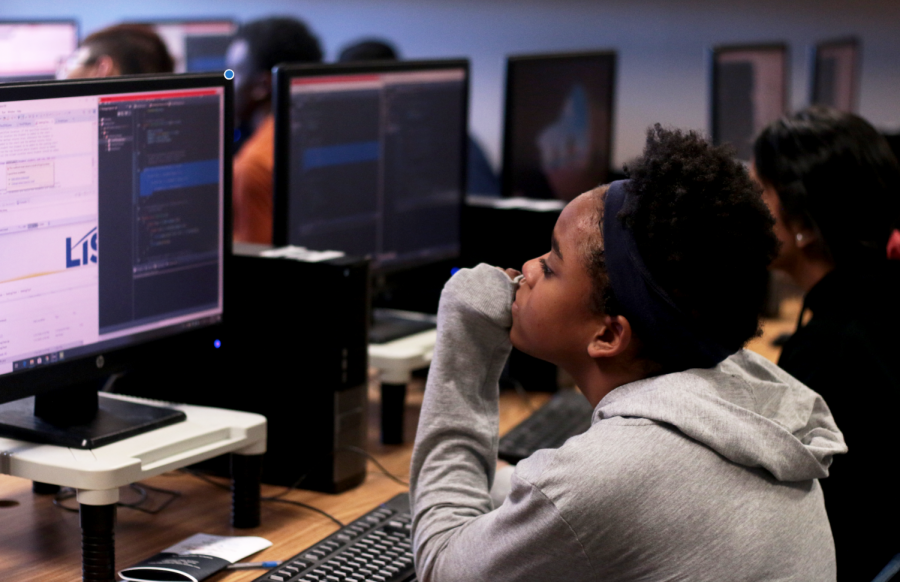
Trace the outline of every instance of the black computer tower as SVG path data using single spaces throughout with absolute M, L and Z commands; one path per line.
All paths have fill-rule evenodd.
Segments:
M 307 262 L 283 258 L 262 258 L 260 251 L 270 248 L 259 245 L 235 245 L 235 254 L 226 262 L 225 311 L 219 349 L 197 351 L 199 360 L 177 378 L 160 378 L 151 370 L 134 371 L 117 383 L 117 391 L 165 400 L 255 412 L 268 417 L 267 451 L 263 464 L 263 482 L 334 493 L 359 485 L 366 476 L 367 395 L 368 361 L 369 260 L 347 257 L 321 262 Z M 228 469 L 223 459 L 203 464 L 203 469 L 225 473 Z
M 344 258 L 312 263 L 289 259 L 260 257 L 259 251 L 243 250 L 237 244 L 226 286 L 227 327 L 235 361 L 231 364 L 232 381 L 245 390 L 236 407 L 265 415 L 268 420 L 268 451 L 264 463 L 263 482 L 290 486 L 302 478 L 298 487 L 329 492 L 343 491 L 364 481 L 366 469 L 366 437 L 368 348 L 369 272 L 367 259 Z

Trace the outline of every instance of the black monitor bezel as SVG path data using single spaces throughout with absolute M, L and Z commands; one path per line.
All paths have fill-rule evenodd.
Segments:
M 831 48 L 852 48 L 854 52 L 851 75 L 851 79 L 850 112 L 855 114 L 859 105 L 859 98 L 862 56 L 862 43 L 859 37 L 851 36 L 818 42 L 811 48 L 810 55 L 809 104 L 816 104 L 818 100 L 817 90 L 820 71 L 820 54 L 822 49 Z
M 399 72 L 458 69 L 464 69 L 462 115 L 461 164 L 459 182 L 459 205 L 462 210 L 466 194 L 469 103 L 470 80 L 470 61 L 464 58 L 397 61 L 381 61 L 319 64 L 280 64 L 273 68 L 273 111 L 275 118 L 275 149 L 273 179 L 273 245 L 278 246 L 288 245 L 290 224 L 289 175 L 290 160 L 288 152 L 290 145 L 290 125 L 287 121 L 290 114 L 290 81 L 294 78 L 336 75 L 375 74 Z M 461 248 L 453 255 L 417 260 L 410 260 L 384 265 L 373 265 L 373 274 L 388 274 L 443 260 L 457 258 L 461 252 Z M 460 239 L 462 235 L 461 214 L 457 226 Z
M 544 62 L 558 60 L 581 59 L 594 59 L 598 58 L 611 59 L 611 82 L 607 96 L 609 104 L 609 132 L 606 147 L 610 153 L 606 163 L 607 177 L 612 170 L 612 156 L 615 130 L 616 90 L 618 83 L 618 52 L 611 49 L 567 52 L 508 55 L 506 61 L 504 105 L 504 117 L 501 178 L 501 193 L 503 197 L 514 197 L 512 174 L 513 160 L 513 116 L 515 101 L 512 88 L 515 77 L 516 66 L 521 63 Z
M 122 20 L 121 24 L 148 26 L 184 24 L 201 24 L 228 23 L 234 26 L 236 30 L 240 27 L 240 23 L 236 18 L 224 16 L 223 17 L 197 18 L 179 18 L 175 17 L 169 18 L 159 18 L 147 19 L 143 18 L 129 19 Z
M 19 24 L 70 24 L 74 25 L 75 31 L 76 44 L 73 50 L 77 49 L 81 41 L 81 34 L 80 23 L 78 19 L 74 18 L 48 18 L 44 19 L 40 18 L 10 19 L 6 18 L 0 19 L 0 25 Z M 18 81 L 9 81 L 2 84 L 3 86 L 23 83 Z
M 709 83 L 708 92 L 709 104 L 708 108 L 709 120 L 709 136 L 714 144 L 719 145 L 719 130 L 716 121 L 717 94 L 716 90 L 718 79 L 716 72 L 717 56 L 729 52 L 764 51 L 776 51 L 781 52 L 784 62 L 782 83 L 783 89 L 781 109 L 783 114 L 789 112 L 790 94 L 791 63 L 788 44 L 783 42 L 772 42 L 768 43 L 761 43 L 722 45 L 713 46 L 709 51 L 708 68 L 708 75 Z
M 231 251 L 232 212 L 231 205 L 232 179 L 233 83 L 221 74 L 197 74 L 172 75 L 140 75 L 102 79 L 54 81 L 39 81 L 0 85 L 0 102 L 127 93 L 198 89 L 209 87 L 224 87 L 223 175 L 223 313 L 218 323 L 176 332 L 161 338 L 156 338 L 108 350 L 102 350 L 44 367 L 10 372 L 0 376 L 0 404 L 74 385 L 101 381 L 109 376 L 147 363 L 173 361 L 172 354 L 192 338 L 206 337 L 215 328 L 221 329 L 225 320 L 224 297 Z M 98 367 L 99 356 L 103 357 L 103 367 Z

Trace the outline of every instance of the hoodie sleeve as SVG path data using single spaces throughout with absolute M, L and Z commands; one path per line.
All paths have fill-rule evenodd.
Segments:
M 428 380 L 412 459 L 410 497 L 413 516 L 413 543 L 418 575 L 423 582 L 487 580 L 572 580 L 588 574 L 589 563 L 574 533 L 551 502 L 538 488 L 514 475 L 509 500 L 493 512 L 490 493 L 497 457 L 498 435 L 498 379 L 511 349 L 508 335 L 512 322 L 510 310 L 516 287 L 503 271 L 483 264 L 471 270 L 465 269 L 453 276 L 443 289 L 438 314 L 438 336 Z

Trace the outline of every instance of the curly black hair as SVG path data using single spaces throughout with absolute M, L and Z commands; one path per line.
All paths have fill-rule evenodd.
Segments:
M 696 133 L 665 129 L 658 124 L 648 130 L 645 150 L 640 158 L 625 167 L 630 179 L 628 202 L 618 216 L 632 231 L 642 258 L 653 277 L 683 311 L 694 319 L 698 328 L 727 348 L 737 350 L 759 333 L 759 323 L 767 292 L 768 266 L 778 252 L 778 242 L 773 232 L 774 220 L 761 197 L 761 189 L 749 176 L 742 164 L 735 160 L 731 148 L 713 146 Z M 605 285 L 595 285 L 595 291 L 607 305 L 614 300 Z
M 796 113 L 785 116 L 766 127 L 757 138 L 754 145 L 754 162 L 757 175 L 765 183 L 772 186 L 778 195 L 785 220 L 796 222 L 819 233 L 825 245 L 825 254 L 837 265 L 854 265 L 866 260 L 886 260 L 885 247 L 892 230 L 900 225 L 900 166 L 887 140 L 864 119 L 856 115 L 821 106 L 813 106 Z
M 242 24 L 234 38 L 246 41 L 255 71 L 269 71 L 278 63 L 322 62 L 323 54 L 319 40 L 304 22 L 294 17 L 270 17 Z

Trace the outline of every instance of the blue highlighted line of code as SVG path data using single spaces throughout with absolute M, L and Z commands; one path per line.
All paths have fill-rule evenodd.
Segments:
M 302 154 L 302 162 L 303 172 L 318 168 L 362 162 L 377 161 L 380 155 L 379 141 L 366 141 L 305 149 Z
M 158 191 L 190 187 L 218 183 L 220 175 L 219 159 L 149 167 L 140 172 L 140 197 L 148 196 Z

